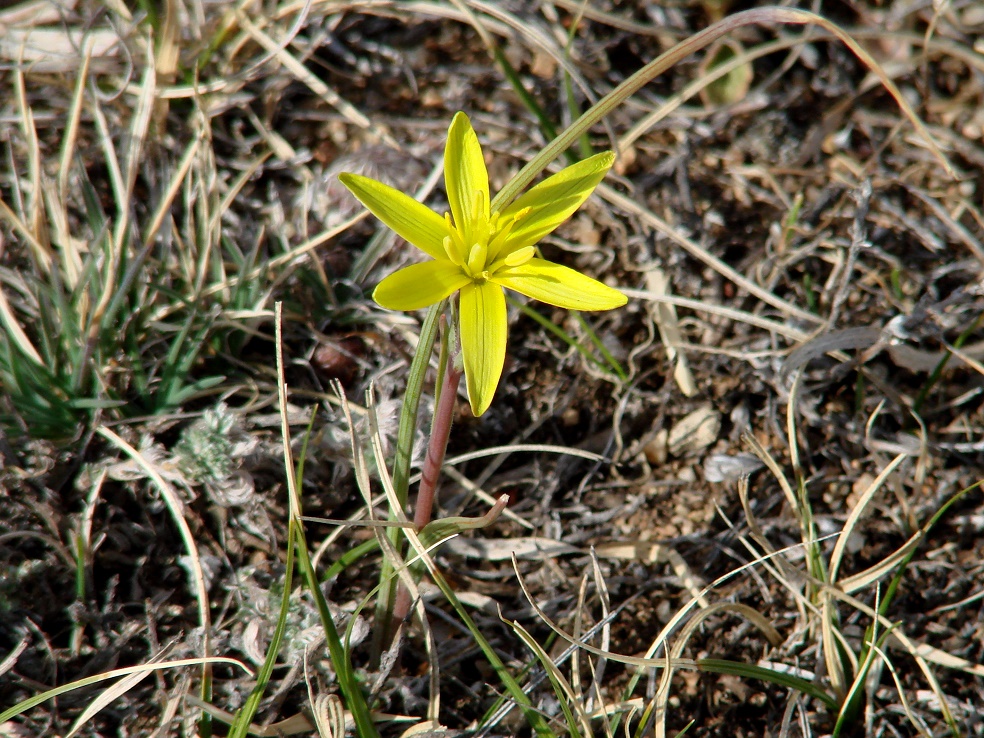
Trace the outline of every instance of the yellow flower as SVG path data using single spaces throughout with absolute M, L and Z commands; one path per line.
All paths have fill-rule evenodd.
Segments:
M 571 269 L 536 257 L 535 243 L 558 227 L 583 203 L 607 173 L 615 158 L 611 152 L 602 153 L 570 166 L 536 185 L 502 209 L 491 213 L 488 176 L 480 144 L 466 114 L 458 112 L 450 125 L 445 152 L 445 183 L 451 211 L 442 216 L 398 190 L 370 178 L 348 173 L 340 175 L 341 182 L 382 222 L 433 259 L 409 266 L 385 278 L 376 288 L 372 298 L 384 308 L 406 311 L 429 306 L 459 291 L 459 333 L 469 400 L 475 416 L 483 414 L 490 404 L 502 372 L 507 341 L 507 316 L 503 287 L 552 305 L 575 310 L 608 310 L 626 304 L 626 297 L 620 292 Z

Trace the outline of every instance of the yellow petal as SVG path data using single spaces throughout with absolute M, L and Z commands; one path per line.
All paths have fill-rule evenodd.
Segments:
M 517 222 L 503 244 L 497 257 L 536 243 L 566 220 L 590 195 L 605 176 L 614 161 L 614 153 L 603 152 L 563 169 L 527 191 L 502 211 L 499 219 L 504 222 L 527 207 L 531 210 Z
M 505 355 L 507 334 L 507 316 L 504 296 L 501 288 L 490 282 L 480 284 L 470 283 L 460 290 L 460 336 L 468 395 L 473 414 L 478 417 L 488 409 L 502 373 Z
M 428 261 L 403 268 L 385 278 L 378 284 L 373 293 L 373 299 L 384 308 L 403 311 L 414 310 L 434 304 L 447 297 L 471 281 L 469 277 L 463 273 L 461 269 L 445 259 L 441 261 Z
M 399 190 L 367 177 L 349 173 L 341 173 L 338 178 L 360 202 L 381 221 L 406 240 L 435 259 L 447 259 L 443 243 L 444 238 L 448 233 L 444 218 Z
M 449 129 L 445 152 L 445 181 L 448 198 L 455 226 L 461 231 L 466 240 L 466 247 L 471 247 L 473 225 L 488 220 L 489 194 L 488 175 L 480 144 L 467 116 L 459 111 L 454 117 Z
M 535 299 L 563 308 L 579 310 L 605 310 L 623 306 L 627 301 L 626 295 L 574 270 L 539 258 L 535 258 L 522 265 L 498 270 L 490 281 Z

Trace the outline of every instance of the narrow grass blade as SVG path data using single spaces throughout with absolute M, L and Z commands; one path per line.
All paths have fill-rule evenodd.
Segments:
M 559 704 L 567 722 L 570 736 L 591 736 L 590 723 L 582 710 L 578 708 L 576 716 L 573 706 L 579 707 L 574 690 L 547 654 L 525 628 L 515 621 L 508 622 L 513 630 L 532 652 L 544 669 L 552 685 Z
M 507 293 L 506 298 L 509 305 L 517 309 L 522 313 L 536 322 L 547 331 L 561 340 L 569 346 L 577 350 L 584 358 L 599 370 L 607 373 L 615 367 L 607 366 L 590 352 L 586 347 L 557 325 L 526 304 L 518 301 Z M 618 370 L 614 372 L 618 377 Z
M 554 738 L 554 733 L 550 729 L 542 715 L 536 710 L 523 690 L 469 614 L 437 567 L 432 558 L 428 555 L 422 541 L 409 529 L 405 534 L 418 557 L 424 563 L 431 578 L 440 589 L 474 639 L 510 697 L 516 702 L 534 733 L 542 738 Z
M 264 662 L 257 674 L 256 684 L 243 705 L 237 712 L 234 722 L 229 731 L 229 738 L 244 738 L 249 734 L 252 723 L 273 673 L 286 629 L 290 606 L 295 556 L 294 554 L 297 524 L 294 518 L 290 518 L 288 526 L 288 537 L 281 604 L 274 630 L 270 640 Z
M 697 670 L 707 673 L 732 675 L 750 679 L 758 679 L 789 688 L 816 699 L 832 710 L 838 710 L 837 700 L 812 682 L 797 676 L 754 665 L 718 659 L 697 659 Z
M 191 666 L 201 666 L 205 664 L 226 664 L 239 667 L 252 676 L 251 670 L 239 660 L 225 657 L 209 657 L 207 658 L 193 658 L 145 664 L 118 669 L 80 679 L 45 691 L 23 701 L 0 713 L 0 725 L 51 699 L 105 681 L 122 677 L 144 671 L 156 671 Z
M 316 573 L 309 554 L 301 520 L 302 513 L 300 496 L 297 485 L 297 472 L 292 457 L 287 410 L 287 398 L 282 347 L 282 303 L 278 302 L 275 309 L 276 349 L 279 400 L 285 459 L 285 469 L 288 488 L 290 516 L 288 542 L 288 558 L 295 549 L 300 572 L 317 607 L 324 631 L 330 658 L 348 710 L 352 713 L 358 735 L 362 738 L 374 738 L 379 735 L 364 694 L 352 668 L 348 653 L 342 644 L 329 607 L 320 588 Z M 289 592 L 289 587 L 285 587 L 285 597 Z M 242 723 L 244 730 L 250 722 Z M 286 571 L 291 572 L 290 561 Z
M 524 166 L 493 199 L 490 210 L 494 213 L 506 207 L 555 159 L 569 148 L 583 133 L 651 81 L 691 54 L 706 47 L 718 39 L 744 26 L 761 24 L 818 25 L 833 34 L 853 52 L 878 78 L 948 173 L 953 173 L 952 168 L 934 140 L 911 106 L 880 65 L 840 27 L 823 17 L 805 10 L 775 7 L 749 9 L 733 14 L 680 42 L 636 72 L 594 105 Z

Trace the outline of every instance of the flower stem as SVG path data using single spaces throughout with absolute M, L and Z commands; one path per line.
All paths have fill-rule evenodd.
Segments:
M 447 356 L 434 413 L 427 453 L 423 465 L 421 479 L 414 511 L 414 529 L 419 532 L 430 522 L 438 484 L 450 434 L 461 371 L 456 369 L 452 352 L 447 352 Z M 405 587 L 400 586 L 393 613 L 394 626 L 403 621 L 409 613 L 410 605 L 410 593 Z
M 405 509 L 408 493 L 411 460 L 417 425 L 419 404 L 430 363 L 430 359 L 439 328 L 443 323 L 448 300 L 443 300 L 431 307 L 421 328 L 420 337 L 407 380 L 407 386 L 401 414 L 392 478 L 395 495 L 400 510 Z M 374 668 L 379 667 L 381 651 L 389 646 L 392 640 L 392 626 L 399 623 L 393 620 L 397 589 L 397 581 L 394 577 L 391 561 L 384 557 L 380 573 L 379 596 L 376 605 L 376 623 L 381 625 L 373 631 L 371 662 Z M 393 546 L 399 549 L 402 540 L 400 531 L 393 527 L 387 534 Z M 398 519 L 394 510 L 391 514 L 390 520 Z

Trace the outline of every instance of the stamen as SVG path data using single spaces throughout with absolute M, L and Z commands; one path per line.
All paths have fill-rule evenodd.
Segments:
M 505 256 L 503 260 L 507 267 L 513 267 L 525 264 L 531 260 L 535 254 L 536 248 L 531 245 L 522 248 Z
M 472 276 L 478 276 L 486 269 L 486 261 L 488 253 L 488 248 L 485 244 L 477 243 L 472 246 L 471 251 L 469 255 L 467 269 Z
M 501 229 L 493 231 L 494 235 L 489 245 L 489 250 L 490 258 L 494 259 L 498 256 L 506 241 L 518 222 L 527 216 L 531 211 L 532 207 L 525 207 L 510 218 L 502 225 Z M 497 213 L 493 218 L 498 218 L 501 213 Z
M 455 265 L 460 266 L 460 262 L 456 260 L 457 253 L 456 255 L 451 236 L 445 236 L 442 243 L 446 254 L 449 260 Z
M 489 222 L 489 206 L 486 194 L 483 190 L 477 190 L 475 193 L 475 217 L 484 221 Z
M 444 237 L 443 244 L 446 253 L 450 261 L 454 264 L 459 267 L 464 265 L 464 255 L 465 251 L 463 242 L 460 235 L 453 224 L 449 213 L 445 213 L 445 220 L 448 230 L 449 235 Z

